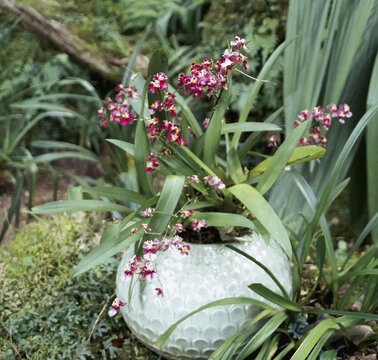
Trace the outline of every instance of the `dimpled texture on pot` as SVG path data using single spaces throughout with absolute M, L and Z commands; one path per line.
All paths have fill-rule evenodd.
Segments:
M 190 244 L 191 248 L 189 255 L 182 255 L 174 248 L 157 255 L 156 266 L 159 279 L 152 282 L 136 281 L 133 290 L 130 306 L 121 307 L 122 314 L 128 326 L 140 341 L 167 359 L 208 359 L 209 355 L 229 337 L 242 328 L 245 323 L 261 311 L 258 307 L 251 305 L 231 305 L 209 308 L 187 319 L 176 328 L 162 349 L 157 348 L 154 344 L 158 337 L 175 322 L 192 311 L 213 301 L 228 297 L 248 297 L 267 302 L 263 298 L 252 292 L 247 286 L 253 283 L 261 283 L 277 293 L 281 293 L 271 278 L 256 264 L 222 244 Z M 273 240 L 268 247 L 259 235 L 253 234 L 243 238 L 242 242 L 231 243 L 255 258 L 266 266 L 279 280 L 288 293 L 292 294 L 292 277 L 287 258 L 279 246 Z M 123 256 L 117 275 L 117 297 L 127 302 L 130 282 L 122 279 L 122 270 L 127 261 L 134 254 L 132 246 Z M 157 296 L 156 287 L 163 288 L 164 297 Z

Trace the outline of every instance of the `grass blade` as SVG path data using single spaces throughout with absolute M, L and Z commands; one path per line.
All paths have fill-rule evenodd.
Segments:
M 105 197 L 117 200 L 129 202 L 133 202 L 138 204 L 142 204 L 147 201 L 147 197 L 141 194 L 134 191 L 118 187 L 100 186 L 96 187 L 85 187 L 81 190 L 86 193 L 93 194 L 100 196 L 105 196 Z
M 44 154 L 37 156 L 34 157 L 32 161 L 37 164 L 37 163 L 50 162 L 66 158 L 75 158 L 81 160 L 89 161 L 94 162 L 99 162 L 99 157 L 94 154 L 89 154 L 82 152 L 65 151 L 63 152 L 57 152 Z
M 260 131 L 258 132 L 267 131 L 281 131 L 282 129 L 280 126 L 273 124 L 262 122 L 248 122 L 244 123 L 236 123 L 226 124 L 222 126 L 221 130 L 221 134 L 222 134 L 241 131 L 239 132 L 249 132 Z
M 106 141 L 110 142 L 131 155 L 134 156 L 134 145 L 125 141 L 120 140 L 116 139 L 106 139 Z
M 59 201 L 51 202 L 40 205 L 32 208 L 32 212 L 36 214 L 51 214 L 55 213 L 64 212 L 68 213 L 80 211 L 93 211 L 100 212 L 117 211 L 128 214 L 132 213 L 133 211 L 125 206 L 113 203 L 97 200 L 61 200 Z
M 278 312 L 258 331 L 243 349 L 236 358 L 236 360 L 242 360 L 244 359 L 259 348 L 274 332 L 288 317 L 284 312 Z
M 369 211 L 369 216 L 372 218 L 378 211 L 378 158 L 376 150 L 376 140 L 378 137 L 378 114 L 376 114 L 373 121 L 372 121 L 367 125 L 366 140 L 366 150 L 367 172 L 368 201 Z M 378 55 L 376 58 L 370 82 L 367 103 L 368 109 L 378 104 Z M 372 238 L 375 243 L 378 243 L 378 226 L 372 229 Z
M 301 344 L 297 350 L 291 358 L 291 360 L 305 360 L 313 348 L 319 340 L 323 335 L 324 333 L 328 332 L 332 329 L 334 330 L 340 328 L 334 319 L 326 319 L 321 322 L 312 329 L 305 337 Z
M 276 152 L 270 160 L 270 162 L 266 170 L 263 174 L 256 188 L 259 192 L 263 195 L 271 188 L 277 179 L 279 175 L 284 168 L 288 162 L 305 130 L 310 126 L 304 122 L 288 135 L 284 142 L 279 147 Z
M 157 204 L 155 210 L 155 212 L 149 223 L 149 227 L 151 228 L 153 233 L 162 233 L 166 230 L 170 220 L 171 220 L 171 216 L 174 212 L 181 195 L 185 180 L 184 176 L 169 175 L 165 180 L 163 188 Z M 145 239 L 153 238 L 157 235 L 150 235 L 146 234 Z
M 227 166 L 228 172 L 235 184 L 243 183 L 246 179 L 245 175 L 242 169 L 237 150 L 233 148 L 232 148 L 227 151 Z
M 250 289 L 267 300 L 272 302 L 286 309 L 294 311 L 301 311 L 301 309 L 300 305 L 291 300 L 276 293 L 269 289 L 265 286 L 259 283 L 255 283 L 248 286 Z
M 221 136 L 222 120 L 225 113 L 227 109 L 231 95 L 231 79 L 230 74 L 227 83 L 227 89 L 222 89 L 214 112 L 212 116 L 207 130 L 205 134 L 204 143 L 204 155 L 203 160 L 208 166 L 212 166 L 215 160 L 215 156 L 217 152 L 219 145 Z
M 251 149 L 257 142 L 261 136 L 263 132 L 253 132 L 255 133 L 249 135 L 247 139 L 241 144 L 238 151 L 240 160 L 242 161 Z M 265 125 L 273 123 L 281 114 L 284 110 L 286 106 L 283 106 L 277 110 L 266 118 L 263 122 Z
M 292 251 L 290 241 L 287 232 L 276 214 L 269 204 L 257 190 L 248 184 L 239 184 L 227 189 L 229 191 L 245 205 L 248 209 L 266 229 L 287 254 L 290 259 L 292 255 Z
M 376 213 L 363 230 L 358 237 L 352 248 L 350 249 L 346 258 L 342 266 L 341 271 L 344 269 L 348 262 L 355 252 L 361 245 L 369 233 L 374 231 L 374 230 L 378 225 L 378 213 Z
M 245 297 L 235 297 L 231 298 L 227 298 L 215 301 L 205 305 L 199 308 L 188 314 L 176 322 L 172 325 L 156 340 L 155 345 L 161 348 L 166 342 L 169 337 L 173 332 L 177 326 L 188 318 L 199 312 L 200 312 L 209 308 L 220 306 L 239 304 L 244 304 L 248 305 L 249 304 L 258 306 L 264 309 L 271 310 L 276 310 L 269 305 L 265 303 L 251 298 Z
M 202 212 L 196 211 L 193 215 L 194 218 L 202 220 L 203 219 L 209 226 L 220 227 L 243 227 L 251 229 L 252 231 L 256 231 L 256 228 L 252 221 L 241 215 L 231 213 L 209 212 Z
M 285 165 L 293 166 L 301 163 L 306 162 L 320 158 L 325 154 L 325 149 L 321 147 L 317 146 L 304 146 L 295 148 L 291 156 Z M 271 161 L 272 161 L 272 157 L 268 157 L 267 159 L 258 164 L 255 168 L 250 171 L 249 176 L 250 178 L 264 173 L 270 165 Z
M 73 276 L 77 276 L 89 270 L 102 263 L 107 259 L 112 256 L 136 242 L 142 237 L 144 233 L 143 230 L 139 230 L 136 234 L 130 236 L 131 228 L 138 224 L 134 224 L 126 229 L 117 236 L 110 237 L 102 242 L 83 259 L 81 261 L 75 269 L 73 275 Z
M 256 259 L 245 252 L 236 247 L 232 245 L 225 245 L 229 248 L 240 254 L 256 264 L 257 265 L 264 270 L 275 283 L 281 291 L 284 296 L 289 299 L 289 295 L 281 284 L 271 271 L 263 264 Z

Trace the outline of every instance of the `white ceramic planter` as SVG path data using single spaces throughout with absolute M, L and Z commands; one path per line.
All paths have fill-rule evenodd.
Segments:
M 207 359 L 213 351 L 261 310 L 254 305 L 234 305 L 217 307 L 205 310 L 189 318 L 178 326 L 162 349 L 156 348 L 153 343 L 172 324 L 190 312 L 213 301 L 228 297 L 244 296 L 264 301 L 264 299 L 251 291 L 247 286 L 253 283 L 261 283 L 277 293 L 281 293 L 270 277 L 256 264 L 221 244 L 191 245 L 191 250 L 188 256 L 183 256 L 175 249 L 169 250 L 158 255 L 156 265 L 160 283 L 156 279 L 152 283 L 145 281 L 137 281 L 133 291 L 130 305 L 121 308 L 122 314 L 128 326 L 140 341 L 156 352 L 169 359 Z M 244 242 L 236 242 L 232 244 L 254 257 L 272 271 L 291 296 L 292 290 L 292 277 L 287 258 L 279 246 L 273 240 L 268 248 L 260 236 L 255 234 L 243 238 Z M 117 297 L 127 301 L 130 281 L 122 280 L 122 269 L 129 258 L 133 256 L 133 249 L 129 249 L 123 256 L 117 275 Z M 155 287 L 161 287 L 164 292 L 164 297 L 156 295 Z

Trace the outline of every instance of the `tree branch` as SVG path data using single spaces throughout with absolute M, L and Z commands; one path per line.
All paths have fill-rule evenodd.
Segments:
M 74 36 L 71 32 L 65 25 L 60 23 L 41 14 L 31 7 L 20 5 L 13 1 L 5 0 L 0 0 L 0 7 L 7 11 L 11 15 L 20 19 L 20 23 L 26 28 L 39 35 L 47 39 L 64 52 L 70 55 L 80 62 L 88 66 L 93 71 L 97 73 L 106 80 L 117 81 L 117 77 L 112 70 L 110 65 L 116 65 L 119 69 L 125 67 L 120 60 L 105 55 L 105 60 L 96 55 L 87 47 L 83 41 Z

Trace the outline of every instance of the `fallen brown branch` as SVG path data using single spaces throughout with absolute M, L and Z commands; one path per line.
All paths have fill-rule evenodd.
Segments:
M 0 7 L 4 9 L 9 14 L 19 19 L 21 25 L 33 32 L 49 40 L 62 51 L 70 55 L 80 62 L 88 66 L 93 71 L 97 73 L 102 77 L 108 80 L 115 81 L 117 80 L 110 66 L 115 64 L 119 69 L 124 67 L 121 61 L 105 54 L 105 60 L 94 54 L 86 47 L 84 42 L 73 35 L 73 34 L 65 25 L 58 22 L 41 14 L 31 7 L 18 4 L 16 2 L 7 0 L 0 0 Z

